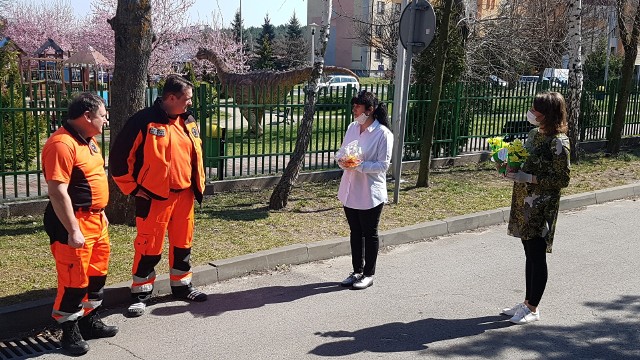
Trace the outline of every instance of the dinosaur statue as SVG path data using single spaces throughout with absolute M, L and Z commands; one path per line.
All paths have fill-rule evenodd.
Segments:
M 254 105 L 278 104 L 285 99 L 295 85 L 308 80 L 314 68 L 308 67 L 279 72 L 267 71 L 257 71 L 241 74 L 233 73 L 225 63 L 213 51 L 201 48 L 196 55 L 197 59 L 206 59 L 216 67 L 218 78 L 222 84 L 228 86 L 235 103 L 242 106 L 240 112 L 249 124 L 249 134 L 259 138 L 263 132 L 261 121 L 264 115 L 265 108 Z M 350 75 L 358 78 L 356 74 L 346 68 L 331 66 L 324 66 L 324 73 Z

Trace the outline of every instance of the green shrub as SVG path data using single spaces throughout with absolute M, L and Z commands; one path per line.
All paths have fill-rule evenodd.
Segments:
M 35 117 L 32 112 L 8 110 L 10 108 L 24 108 L 26 104 L 18 81 L 20 74 L 17 65 L 17 53 L 0 50 L 0 154 L 0 172 L 6 172 L 23 170 L 27 168 L 35 168 L 33 162 L 39 155 L 37 151 L 41 141 L 47 133 L 46 123 L 43 116 Z
M 11 108 L 23 108 L 25 104 L 24 100 L 19 96 L 10 93 L 15 90 L 15 86 L 11 86 L 2 90 L 0 96 L 0 150 L 3 155 L 0 164 L 0 171 L 5 172 L 25 170 L 27 167 L 34 169 L 34 161 L 39 155 L 37 151 L 47 132 L 46 122 L 44 116 L 34 117 L 33 113 L 21 111 L 9 111 L 4 109 Z

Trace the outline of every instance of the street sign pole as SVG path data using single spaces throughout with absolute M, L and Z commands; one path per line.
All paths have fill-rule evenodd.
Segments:
M 413 36 L 412 32 L 409 36 L 409 41 L 406 47 L 405 61 L 403 65 L 402 87 L 402 91 L 400 113 L 399 132 L 397 135 L 398 142 L 397 147 L 396 157 L 394 160 L 395 175 L 394 180 L 394 203 L 398 205 L 399 197 L 399 192 L 401 180 L 402 162 L 406 124 L 406 116 L 408 104 L 408 98 L 412 57 L 413 53 Z M 409 20 L 409 28 L 413 29 L 415 21 L 415 6 L 411 6 L 409 10 L 410 11 Z
M 394 92 L 392 114 L 392 130 L 394 134 L 394 147 L 392 157 L 392 175 L 394 180 L 400 177 L 400 168 L 396 165 L 402 161 L 403 148 L 400 145 L 400 135 L 402 127 L 403 119 L 401 115 L 401 110 L 405 104 L 402 101 L 405 88 L 403 78 L 404 80 L 406 50 L 400 41 L 398 41 L 397 48 L 397 53 L 394 78 Z M 403 0 L 401 6 L 402 9 L 406 8 L 408 0 Z M 396 197 L 394 194 L 394 202 L 398 202 Z
M 394 204 L 399 203 L 399 192 L 401 180 L 402 162 L 408 105 L 411 65 L 412 57 L 427 47 L 433 39 L 435 32 L 435 13 L 432 6 L 425 0 L 414 0 L 404 8 L 400 21 L 399 29 L 401 44 L 406 50 L 402 55 L 399 47 L 397 62 L 404 60 L 401 71 L 402 77 L 398 80 L 398 71 L 396 67 L 396 87 L 394 95 L 394 108 L 393 113 L 395 137 L 392 172 L 394 179 Z M 403 4 L 407 4 L 407 0 L 403 0 Z M 401 88 L 397 87 L 401 83 Z

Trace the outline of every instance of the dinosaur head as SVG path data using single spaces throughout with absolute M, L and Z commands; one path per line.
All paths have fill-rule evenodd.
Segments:
M 203 48 L 199 48 L 199 49 L 196 55 L 196 58 L 201 60 L 204 59 L 211 59 L 214 55 L 211 50 Z

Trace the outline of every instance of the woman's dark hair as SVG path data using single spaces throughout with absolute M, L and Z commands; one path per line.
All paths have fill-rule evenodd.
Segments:
M 92 115 L 96 114 L 101 105 L 105 105 L 104 100 L 99 96 L 95 94 L 87 92 L 82 92 L 73 97 L 68 107 L 68 118 L 73 120 L 81 116 L 88 110 Z
M 563 96 L 557 92 L 543 92 L 536 95 L 533 102 L 533 108 L 544 115 L 544 119 L 540 123 L 540 128 L 544 134 L 550 136 L 562 133 L 567 133 L 568 129 L 566 108 L 566 104 Z
M 374 119 L 378 120 L 379 123 L 389 128 L 388 118 L 386 106 L 384 103 L 380 103 L 373 93 L 369 92 L 365 90 L 361 90 L 357 95 L 351 99 L 351 105 L 357 104 L 365 106 L 365 109 L 370 111 L 373 109 L 372 115 Z

